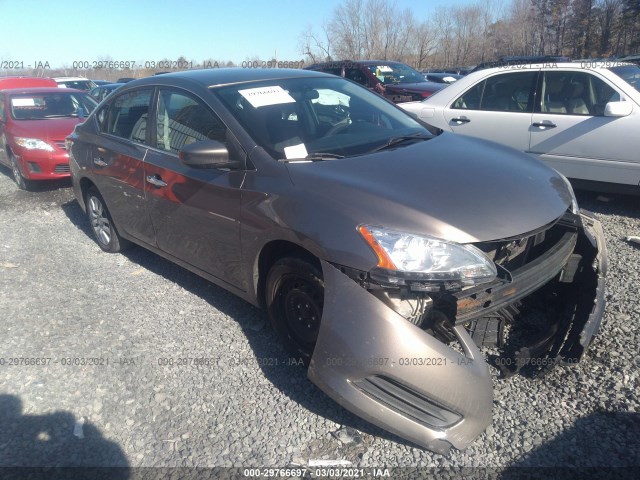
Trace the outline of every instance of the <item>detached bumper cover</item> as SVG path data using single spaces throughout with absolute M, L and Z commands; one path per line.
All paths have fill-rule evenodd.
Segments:
M 487 364 L 462 323 L 458 321 L 453 329 L 464 355 L 449 347 L 402 317 L 331 264 L 322 261 L 325 289 L 325 300 L 321 327 L 308 373 L 310 379 L 339 404 L 368 421 L 432 451 L 446 453 L 451 445 L 460 450 L 469 445 L 490 424 L 493 400 L 492 380 Z M 583 261 L 568 292 L 580 292 L 566 301 L 576 301 L 574 314 L 559 326 L 552 338 L 553 347 L 544 350 L 559 363 L 576 363 L 598 331 L 603 317 L 605 301 L 604 282 L 607 266 L 607 253 L 602 228 L 599 222 L 586 212 L 582 212 L 577 236 L 572 237 L 570 245 Z M 538 262 L 537 275 L 524 274 L 514 283 L 521 284 L 527 294 L 540 286 L 540 278 L 551 284 L 558 281 L 560 267 L 552 258 L 558 258 L 561 266 L 572 250 L 559 249 L 550 253 L 545 262 Z M 508 304 L 510 295 L 498 289 L 498 304 Z M 522 297 L 522 288 L 512 289 L 514 299 Z M 459 311 L 467 319 L 473 307 Z M 537 284 L 532 289 L 526 288 L 528 283 Z
M 325 286 L 325 300 L 321 328 L 308 373 L 310 379 L 339 404 L 372 423 L 426 448 L 437 452 L 446 453 L 452 445 L 459 449 L 464 448 L 480 434 L 490 422 L 493 397 L 492 382 L 488 367 L 476 346 L 462 326 L 455 327 L 455 333 L 465 352 L 460 354 L 409 322 L 327 262 L 322 261 Z

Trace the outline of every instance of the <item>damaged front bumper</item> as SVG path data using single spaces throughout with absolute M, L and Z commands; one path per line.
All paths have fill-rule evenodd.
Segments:
M 576 363 L 599 329 L 604 310 L 604 280 L 607 258 L 601 223 L 584 211 L 575 219 L 574 237 L 561 242 L 538 262 L 517 271 L 493 285 L 483 287 L 483 294 L 489 297 L 458 295 L 454 318 L 450 318 L 450 331 L 456 341 L 447 344 L 434 336 L 433 332 L 412 323 L 330 263 L 322 261 L 325 289 L 325 302 L 320 330 L 308 373 L 310 379 L 339 404 L 368 421 L 432 451 L 446 453 L 451 446 L 462 450 L 482 433 L 491 421 L 493 398 L 492 381 L 487 362 L 469 333 L 470 322 L 507 306 L 538 290 L 553 287 L 556 295 L 570 296 L 575 305 L 567 317 L 550 322 L 552 333 L 545 341 L 531 341 L 536 346 L 520 351 L 520 355 L 551 357 L 557 363 Z

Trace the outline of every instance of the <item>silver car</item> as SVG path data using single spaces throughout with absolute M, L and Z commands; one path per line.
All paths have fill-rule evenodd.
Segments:
M 474 72 L 423 101 L 405 103 L 400 106 L 418 116 L 421 120 L 446 131 L 490 140 L 525 152 L 541 160 L 573 180 L 579 186 L 604 190 L 615 190 L 627 193 L 640 193 L 640 77 L 640 66 L 618 62 L 582 61 L 571 63 L 558 63 L 507 65 Z

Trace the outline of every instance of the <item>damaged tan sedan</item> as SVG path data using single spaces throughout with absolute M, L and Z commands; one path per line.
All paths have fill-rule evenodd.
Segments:
M 386 100 L 345 79 L 312 71 L 225 69 L 168 74 L 130 82 L 104 101 L 68 139 L 74 190 L 102 250 L 116 253 L 132 241 L 267 309 L 272 325 L 292 352 L 309 364 L 308 377 L 341 405 L 360 416 L 419 445 L 440 452 L 468 446 L 490 423 L 493 395 L 489 366 L 479 347 L 488 344 L 503 354 L 492 360 L 507 376 L 524 368 L 539 373 L 554 365 L 578 362 L 598 331 L 603 313 L 606 254 L 600 222 L 578 209 L 571 186 L 562 175 L 521 153 L 491 143 L 443 133 L 420 123 Z

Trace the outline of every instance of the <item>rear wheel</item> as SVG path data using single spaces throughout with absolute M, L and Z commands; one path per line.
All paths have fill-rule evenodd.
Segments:
M 16 184 L 19 189 L 28 191 L 32 189 L 33 185 L 33 182 L 25 178 L 22 174 L 19 168 L 16 158 L 11 154 L 8 155 L 10 160 L 13 177 Z
M 129 244 L 126 240 L 121 238 L 114 225 L 111 216 L 101 195 L 95 187 L 88 188 L 85 200 L 87 215 L 97 242 L 101 249 L 107 252 L 116 253 L 124 249 Z
M 324 285 L 321 271 L 307 260 L 296 257 L 286 257 L 277 261 L 269 272 L 266 284 L 266 303 L 268 312 L 272 325 L 294 356 L 302 358 L 307 365 L 311 358 L 319 332 L 324 300 Z

